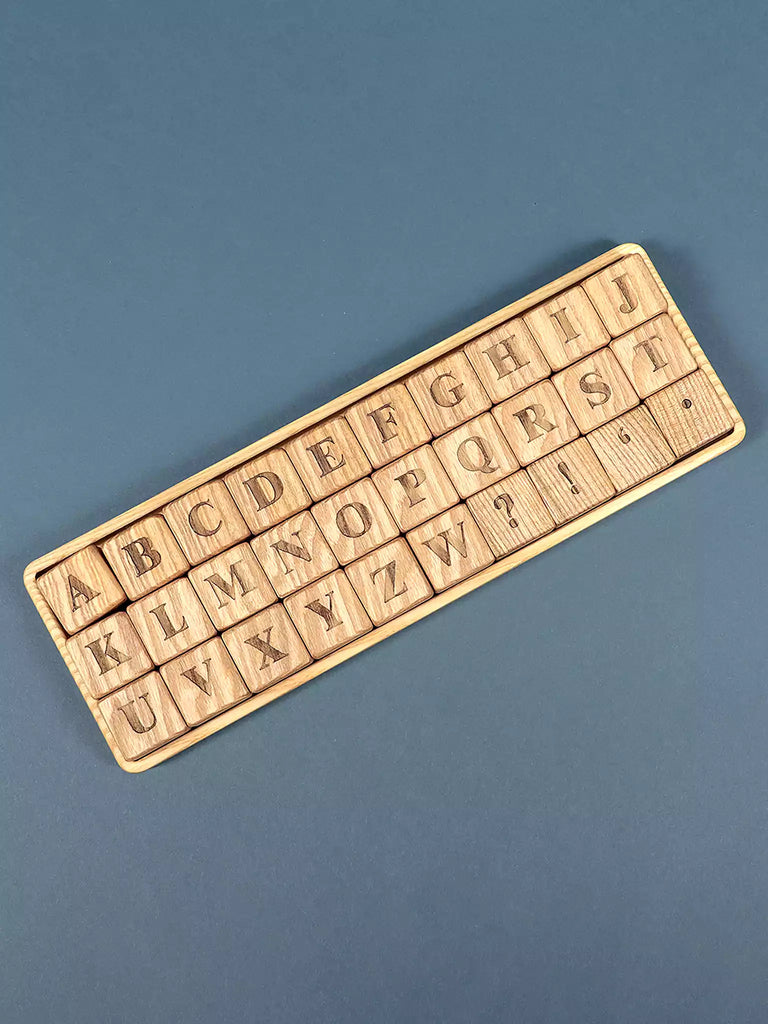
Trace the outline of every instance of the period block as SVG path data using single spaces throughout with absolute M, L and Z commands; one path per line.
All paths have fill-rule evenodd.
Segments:
M 636 253 L 625 257 L 589 278 L 583 283 L 586 292 L 612 336 L 616 337 L 667 310 L 667 303 L 651 272 L 640 254 Z
M 128 607 L 128 614 L 156 665 L 161 665 L 213 636 L 216 631 L 191 583 L 185 578 L 171 583 Z
M 427 445 L 374 472 L 372 479 L 401 530 L 408 530 L 429 519 L 458 502 L 459 496 L 444 468 L 431 446 Z
M 338 570 L 286 599 L 285 606 L 311 654 L 318 660 L 371 630 L 372 625 L 352 585 L 342 570 Z
M 223 633 L 222 638 L 246 684 L 252 692 L 256 693 L 291 675 L 310 664 L 313 660 L 284 607 L 280 604 L 274 604 Z
M 159 673 L 153 672 L 99 701 L 99 708 L 111 733 L 121 752 L 127 760 L 135 760 L 178 737 L 187 731 L 187 727 Z
M 129 598 L 136 600 L 185 573 L 189 568 L 189 563 L 165 520 L 157 513 L 147 517 L 119 532 L 101 544 L 103 553 Z
M 403 538 L 398 538 L 346 566 L 345 571 L 372 622 L 378 627 L 432 597 L 433 591 L 411 549 Z
M 314 501 L 318 501 L 370 473 L 371 465 L 347 420 L 342 415 L 325 421 L 286 443 L 286 449 Z
M 399 535 L 399 531 L 383 499 L 370 479 L 366 478 L 357 482 L 312 507 L 312 514 L 336 557 L 343 564 L 352 561 Z
M 648 397 L 646 404 L 656 422 L 678 458 L 682 458 L 730 432 L 733 428 L 733 422 L 704 371 L 699 370 Z
M 378 468 L 431 440 L 432 434 L 414 401 L 404 384 L 396 383 L 360 401 L 345 411 L 345 416 L 362 446 L 372 466 Z
M 467 504 L 482 533 L 496 558 L 501 558 L 545 535 L 554 529 L 555 524 L 542 499 L 524 469 L 504 480 L 500 481 L 467 499 Z
M 93 698 L 99 698 L 154 669 L 154 664 L 128 615 L 122 611 L 109 616 L 85 629 L 67 640 L 66 648 L 75 665 L 78 677 L 85 686 Z
M 551 369 L 521 316 L 505 323 L 473 340 L 464 347 L 464 351 L 487 393 L 496 404 L 550 375 Z
M 164 517 L 170 526 L 185 555 L 191 564 L 197 564 L 245 539 L 250 535 L 250 531 L 239 511 L 233 498 L 223 481 L 214 480 L 199 487 L 166 506 L 163 510 Z
M 260 455 L 227 474 L 224 480 L 247 524 L 254 534 L 258 534 L 308 507 L 311 503 L 311 498 L 289 456 L 283 449 L 277 448 Z
M 622 492 L 660 472 L 675 461 L 675 456 L 647 410 L 642 405 L 592 432 L 586 437 L 618 492 Z
M 89 545 L 58 564 L 37 578 L 37 582 L 48 604 L 66 631 L 71 634 L 83 628 L 119 606 L 127 597 L 98 548 L 94 545 Z
M 246 686 L 222 640 L 218 636 L 170 661 L 161 667 L 160 672 L 172 696 L 184 719 L 189 726 L 195 726 L 242 701 L 250 692 Z
M 406 385 L 434 435 L 439 435 L 489 409 L 492 403 L 464 352 L 454 352 L 438 360 L 407 378 Z
M 191 570 L 188 577 L 215 627 L 219 630 L 227 628 L 259 611 L 276 600 L 275 592 L 249 543 L 242 543 Z
M 610 346 L 638 394 L 644 398 L 697 369 L 696 360 L 668 314 L 664 313 L 612 341 Z
M 552 369 L 558 370 L 604 346 L 610 341 L 610 335 L 584 290 L 581 286 L 576 286 L 561 293 L 524 314 L 524 320 Z
M 527 465 L 579 436 L 579 430 L 551 381 L 547 379 L 493 408 L 493 413 L 520 464 Z
M 552 380 L 578 427 L 584 432 L 590 431 L 627 411 L 638 404 L 639 399 L 611 349 L 606 348 L 594 353 L 555 375 Z
M 338 563 L 324 535 L 309 512 L 303 512 L 252 540 L 251 545 L 272 586 L 280 597 L 285 597 L 338 567 Z
M 558 451 L 546 456 L 529 467 L 528 471 L 535 486 L 543 498 L 558 526 L 601 504 L 615 494 L 615 489 L 602 465 L 585 438 L 579 438 Z
M 418 527 L 407 534 L 407 539 L 436 591 L 441 591 L 473 575 L 494 561 L 493 553 L 466 505 L 459 504 Z
M 497 422 L 491 413 L 486 413 L 461 425 L 433 442 L 433 447 L 461 497 L 466 497 L 475 493 L 493 482 L 506 477 L 519 468 L 519 464 Z

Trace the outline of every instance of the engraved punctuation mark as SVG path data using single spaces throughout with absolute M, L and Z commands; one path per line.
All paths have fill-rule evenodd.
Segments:
M 512 529 L 518 528 L 519 522 L 513 517 L 512 512 L 514 506 L 514 502 L 508 493 L 502 492 L 494 499 L 493 504 L 499 511 L 503 509 L 508 519 L 509 524 Z
M 686 398 L 682 400 L 682 404 L 685 409 L 689 409 L 692 407 L 693 403 L 689 398 Z
M 620 426 L 618 432 L 618 436 L 620 440 L 623 444 L 627 444 L 631 443 L 631 436 L 628 432 L 624 427 L 625 426 Z
M 571 493 L 575 495 L 579 493 L 579 487 L 574 482 L 570 475 L 568 467 L 565 462 L 559 462 L 557 466 L 558 471 L 563 475 L 569 484 Z

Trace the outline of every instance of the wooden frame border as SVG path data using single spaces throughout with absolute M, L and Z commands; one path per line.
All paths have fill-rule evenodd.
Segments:
M 37 583 L 38 575 L 80 549 L 101 540 L 153 512 L 196 487 L 219 476 L 327 418 L 380 389 L 592 275 L 626 255 L 638 254 L 643 258 L 668 303 L 668 312 L 695 358 L 698 367 L 705 372 L 732 419 L 734 428 L 730 433 L 665 470 L 511 554 L 429 600 L 260 693 L 254 695 L 138 760 L 128 762 L 121 753 L 94 698 L 77 683 L 119 766 L 129 773 L 143 772 L 195 744 L 290 691 L 495 578 L 737 445 L 745 437 L 745 424 L 644 249 L 629 242 L 616 247 L 368 381 L 302 417 L 77 538 L 32 561 L 24 572 L 24 584 L 76 682 L 77 676 L 65 645 L 66 635 L 49 608 Z

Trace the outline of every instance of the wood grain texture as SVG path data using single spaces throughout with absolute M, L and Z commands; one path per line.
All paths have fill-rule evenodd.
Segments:
M 535 463 L 528 469 L 531 479 L 557 524 L 562 524 L 605 502 L 616 492 L 608 475 L 585 438 L 580 438 Z
M 66 641 L 66 649 L 74 665 L 76 678 L 92 697 L 97 698 L 153 670 L 154 664 L 128 615 L 121 610 L 92 625 Z
M 303 433 L 286 445 L 286 449 L 302 480 L 313 499 L 317 501 L 367 475 L 371 470 L 371 466 L 360 444 L 345 417 L 340 416 L 331 419 Z
M 600 317 L 613 337 L 621 335 L 645 321 L 665 311 L 667 307 L 667 302 L 653 274 L 640 254 L 631 254 L 609 267 L 585 279 L 584 288 Z
M 311 498 L 288 454 L 282 448 L 276 448 L 246 462 L 224 476 L 224 481 L 251 531 L 258 534 L 310 506 Z
M 285 607 L 313 658 L 321 658 L 370 631 L 372 624 L 354 588 L 342 570 L 338 570 L 285 599 Z
M 497 422 L 490 413 L 485 413 L 437 439 L 433 443 L 433 448 L 461 497 L 467 497 L 493 482 L 506 477 L 519 468 L 519 464 Z
M 305 511 L 263 533 L 252 541 L 251 545 L 273 588 L 280 597 L 285 597 L 336 568 L 338 563 L 325 537 L 310 512 Z
M 525 470 L 521 470 L 506 479 L 498 482 L 467 499 L 467 505 L 496 558 L 503 557 L 551 532 L 555 524 L 542 499 Z
M 285 608 L 280 604 L 274 604 L 241 623 L 224 632 L 222 638 L 249 689 L 256 694 L 311 664 L 312 659 Z
M 578 428 L 551 380 L 546 380 L 509 399 L 493 408 L 493 413 L 520 464 L 525 466 L 580 436 Z
M 398 538 L 368 554 L 345 567 L 345 571 L 372 622 L 377 626 L 390 621 L 431 597 L 433 591 L 408 544 L 403 538 Z
M 234 664 L 232 658 L 220 637 L 215 637 L 161 666 L 160 672 L 171 694 L 187 725 L 196 726 L 245 699 L 250 693 Z
M 492 563 L 494 559 L 493 553 L 466 505 L 459 504 L 409 532 L 406 536 L 411 547 L 435 590 L 441 591 L 466 579 Z
M 105 615 L 124 602 L 126 595 L 99 549 L 94 545 L 89 545 L 60 563 L 39 577 L 38 586 L 55 615 L 68 633 L 74 633 Z
M 713 384 L 703 371 L 697 371 L 647 398 L 646 404 L 677 457 L 683 457 L 726 434 L 732 427 L 732 421 L 728 411 L 719 396 Z
M 696 360 L 668 314 L 664 313 L 611 341 L 610 347 L 627 375 L 635 391 L 644 398 L 697 369 Z
M 550 375 L 551 369 L 534 339 L 529 328 L 522 317 L 518 317 L 482 335 L 464 347 L 464 352 L 478 376 L 486 392 L 494 403 L 500 402 Z
M 645 407 L 638 407 L 590 433 L 587 439 L 618 492 L 627 490 L 673 464 L 675 457 L 671 449 Z
M 459 496 L 432 446 L 426 445 L 374 473 L 372 479 L 401 530 L 406 531 L 425 521 L 459 501 Z
M 552 381 L 579 429 L 584 433 L 590 431 L 627 411 L 638 404 L 639 398 L 621 367 L 616 357 L 607 347 L 592 354 L 553 376 Z
M 201 472 L 31 563 L 24 574 L 25 583 L 45 624 L 63 655 L 120 766 L 130 772 L 144 771 L 205 738 L 363 650 L 496 577 L 734 446 L 744 437 L 744 423 L 642 248 L 629 244 L 615 248 L 410 359 Z M 76 552 L 94 543 L 99 545 L 202 484 L 230 474 L 280 448 L 301 433 L 342 413 L 350 406 L 400 381 L 496 328 L 565 292 L 628 255 L 640 255 L 666 301 L 669 314 L 699 368 L 711 383 L 730 420 L 729 432 L 675 462 L 672 466 L 498 560 L 472 575 L 313 663 L 305 650 L 306 663 L 259 689 L 258 693 L 133 761 L 125 756 L 116 740 L 102 710 L 81 679 L 66 645 L 66 635 L 44 598 L 37 581 L 39 576 Z M 276 618 L 285 610 L 277 604 L 264 609 Z
M 189 572 L 188 577 L 214 626 L 219 630 L 223 630 L 252 615 L 276 600 L 276 594 L 251 546 L 247 543 L 242 543 L 194 568 Z
M 437 436 L 490 408 L 491 401 L 465 354 L 457 351 L 435 362 L 407 378 L 405 383 L 433 434 Z
M 188 579 L 184 578 L 170 583 L 127 607 L 128 614 L 146 648 L 156 665 L 160 665 L 212 637 L 216 631 L 200 600 Z
M 217 480 L 203 485 L 164 507 L 163 514 L 188 561 L 194 566 L 244 540 L 250 535 L 250 531 L 239 511 L 233 498 L 223 481 Z
M 431 440 L 432 434 L 404 384 L 394 384 L 355 404 L 346 411 L 346 418 L 374 468 L 378 468 Z
M 102 543 L 102 551 L 129 598 L 135 600 L 181 575 L 189 569 L 189 564 L 166 521 L 159 515 L 151 515 L 129 526 Z
M 399 530 L 383 499 L 370 478 L 365 478 L 313 506 L 312 514 L 335 556 L 342 565 L 350 562 L 398 536 Z
M 610 339 L 610 335 L 582 287 L 576 286 L 562 292 L 526 313 L 523 319 L 550 366 L 555 370 L 561 369 L 607 344 Z
M 187 726 L 159 673 L 153 672 L 102 699 L 99 703 L 100 716 L 124 758 L 129 761 L 142 757 L 187 732 Z

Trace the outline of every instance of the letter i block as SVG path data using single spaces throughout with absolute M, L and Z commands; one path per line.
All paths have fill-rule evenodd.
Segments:
M 345 416 L 361 444 L 373 467 L 378 468 L 431 440 L 431 433 L 409 392 L 403 384 L 398 383 L 379 391 L 346 409 Z
M 320 659 L 371 630 L 372 625 L 352 585 L 342 570 L 338 570 L 286 599 L 285 606 L 313 658 Z
M 578 437 L 579 430 L 551 381 L 547 379 L 493 408 L 493 413 L 520 464 L 524 466 Z
M 260 563 L 264 568 L 272 586 L 280 597 L 284 597 L 337 568 L 338 563 L 322 532 L 309 512 L 303 512 L 252 540 L 251 545 Z
M 441 463 L 431 446 L 425 445 L 377 471 L 372 476 L 373 481 L 401 530 L 408 530 L 429 519 L 458 502 L 459 496 Z
M 411 375 L 406 381 L 406 385 L 433 434 L 437 436 L 489 409 L 491 402 L 464 352 L 454 352 Z
M 493 554 L 466 505 L 460 504 L 411 531 L 407 535 L 407 539 L 436 591 L 441 591 L 465 579 L 491 564 L 494 560 Z
M 250 535 L 250 531 L 239 512 L 232 496 L 223 481 L 216 480 L 199 487 L 166 506 L 163 513 L 190 564 L 197 564 L 245 539 Z
M 600 426 L 637 405 L 639 399 L 611 349 L 605 348 L 589 356 L 552 377 L 555 386 L 576 423 L 583 433 Z
M 155 664 L 160 665 L 215 635 L 215 630 L 189 580 L 185 578 L 171 583 L 128 607 L 128 613 Z
M 308 507 L 311 503 L 311 498 L 286 452 L 282 449 L 274 449 L 244 464 L 226 475 L 224 480 L 246 522 L 254 534 L 258 534 Z
M 427 600 L 433 592 L 411 549 L 403 538 L 398 538 L 359 559 L 346 567 L 345 572 L 362 602 L 367 613 L 375 625 L 379 626 Z
M 582 437 L 528 467 L 528 472 L 535 486 L 543 498 L 556 523 L 560 525 L 603 503 L 615 494 L 615 488 L 586 439 Z
M 74 633 L 116 608 L 125 600 L 125 594 L 98 548 L 92 545 L 77 552 L 39 577 L 37 581 L 44 597 L 64 628 L 69 633 Z
M 275 604 L 226 631 L 222 637 L 238 669 L 250 690 L 255 694 L 312 663 L 312 659 L 283 605 Z
M 101 546 L 104 554 L 129 598 L 134 601 L 181 575 L 189 569 L 189 564 L 166 521 L 159 515 L 152 515 L 128 527 L 104 542 Z
M 494 403 L 500 402 L 550 375 L 551 371 L 522 316 L 507 322 L 475 339 L 464 347 L 464 352 L 478 375 L 483 386 Z
M 347 420 L 341 415 L 310 429 L 287 443 L 285 448 L 315 502 L 371 473 L 371 466 L 361 446 Z
M 75 667 L 77 676 L 93 698 L 99 698 L 152 670 L 154 665 L 129 616 L 124 612 L 118 612 L 94 624 L 67 640 L 66 647 Z
M 244 542 L 189 571 L 188 577 L 215 627 L 220 630 L 227 628 L 259 611 L 276 600 L 275 593 L 250 545 Z
M 155 671 L 103 699 L 98 706 L 108 728 L 124 757 L 128 760 L 137 759 L 178 737 L 187 731 L 187 727 L 160 675 Z
M 249 692 L 222 640 L 216 637 L 162 666 L 160 672 L 175 702 L 189 726 L 195 726 L 245 699 Z
M 501 558 L 551 532 L 555 524 L 544 503 L 525 471 L 521 470 L 508 478 L 492 485 L 467 499 L 467 504 L 496 558 Z
M 631 254 L 589 278 L 583 283 L 586 292 L 612 336 L 616 337 L 667 310 L 667 303 L 650 270 L 640 254 Z
M 493 482 L 509 476 L 519 465 L 497 422 L 489 412 L 463 424 L 433 442 L 433 447 L 461 497 L 466 497 L 477 492 Z
M 398 536 L 399 531 L 384 501 L 371 480 L 366 478 L 313 506 L 312 513 L 335 556 L 343 565 Z
M 524 320 L 552 369 L 558 370 L 604 346 L 610 341 L 610 335 L 582 287 L 576 286 L 557 295 L 543 304 L 524 314 Z

